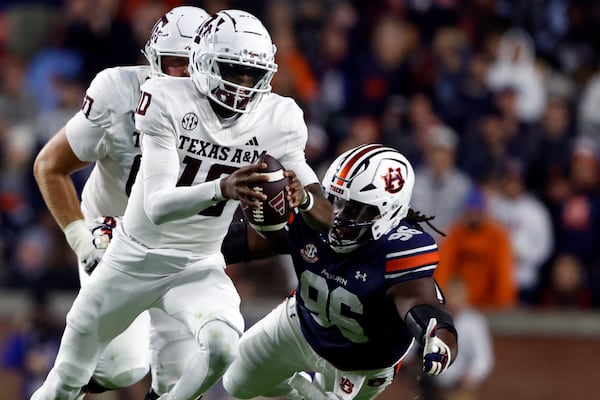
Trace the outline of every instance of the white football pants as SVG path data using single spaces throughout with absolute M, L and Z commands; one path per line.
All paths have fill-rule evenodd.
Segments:
M 318 355 L 307 342 L 302 332 L 297 314 L 295 297 L 290 297 L 245 332 L 240 342 L 239 355 L 231 365 L 223 377 L 223 386 L 233 396 L 240 399 L 248 399 L 261 396 L 272 397 L 286 396 L 293 390 L 287 381 L 298 371 L 316 371 L 319 375 L 320 381 L 318 385 L 323 391 L 332 392 L 345 399 L 369 400 L 374 399 L 391 383 L 394 375 L 394 366 L 377 370 L 343 371 L 337 369 L 329 362 Z M 350 394 L 343 392 L 348 386 L 343 386 L 344 379 L 365 382 L 353 388 Z
M 81 290 L 67 316 L 67 323 L 55 364 L 41 388 L 32 396 L 32 400 L 74 400 L 79 396 L 81 387 L 89 381 L 103 352 L 111 341 L 128 327 L 139 314 L 154 306 L 180 321 L 197 343 L 195 351 L 170 393 L 178 400 L 192 400 L 208 389 L 218 380 L 237 353 L 238 338 L 244 328 L 244 321 L 239 309 L 240 299 L 231 281 L 224 271 L 224 261 L 221 253 L 203 257 L 188 251 L 149 249 L 119 233 L 113 239 L 101 263 Z M 162 269 L 167 272 L 163 275 L 156 274 Z

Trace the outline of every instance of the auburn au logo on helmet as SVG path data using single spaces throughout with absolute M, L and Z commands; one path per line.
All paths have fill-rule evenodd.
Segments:
M 390 167 L 387 173 L 382 177 L 385 182 L 385 190 L 390 193 L 396 193 L 400 191 L 404 186 L 405 181 L 402 175 L 400 167 L 394 169 Z

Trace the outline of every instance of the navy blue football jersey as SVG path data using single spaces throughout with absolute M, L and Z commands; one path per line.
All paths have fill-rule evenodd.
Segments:
M 336 254 L 316 231 L 307 226 L 302 217 L 296 215 L 288 226 L 288 239 L 299 284 L 296 291 L 297 309 L 304 335 L 315 351 L 339 369 L 348 370 L 379 369 L 393 365 L 408 350 L 413 338 L 407 329 L 392 300 L 386 296 L 386 291 L 397 283 L 422 277 L 431 277 L 439 261 L 438 247 L 432 236 L 404 222 L 377 241 L 372 241 L 347 254 Z

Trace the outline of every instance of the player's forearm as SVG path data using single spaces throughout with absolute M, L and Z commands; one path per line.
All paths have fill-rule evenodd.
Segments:
M 78 220 L 83 219 L 79 201 L 74 184 L 70 176 L 52 167 L 45 157 L 42 156 L 37 158 L 34 164 L 34 176 L 47 207 L 58 225 L 63 229 L 72 222 Z
M 191 186 L 175 186 L 169 183 L 173 178 L 168 175 L 156 175 L 144 180 L 145 192 L 144 209 L 148 217 L 157 225 L 172 221 L 190 217 L 217 203 L 223 199 L 220 189 L 219 179 Z
M 318 184 L 310 185 L 306 188 L 310 193 L 310 198 L 307 202 L 312 202 L 312 204 L 305 204 L 309 207 L 303 210 L 302 204 L 299 208 L 306 223 L 312 228 L 320 232 L 327 232 L 333 224 L 333 216 L 332 205 L 324 196 Z

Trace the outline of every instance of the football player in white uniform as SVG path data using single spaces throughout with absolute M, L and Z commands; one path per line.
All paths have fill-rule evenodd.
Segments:
M 267 180 L 267 175 L 256 175 L 266 164 L 254 164 L 260 155 L 267 152 L 281 161 L 290 176 L 295 177 L 306 186 L 304 190 L 290 190 L 287 197 L 292 207 L 298 206 L 311 215 L 307 219 L 315 229 L 326 231 L 332 222 L 332 207 L 324 196 L 315 173 L 307 164 L 304 153 L 307 137 L 307 129 L 301 110 L 293 100 L 271 93 L 270 81 L 278 68 L 274 61 L 275 49 L 269 34 L 260 21 L 251 14 L 237 10 L 224 10 L 214 15 L 198 29 L 190 56 L 191 79 L 164 77 L 149 80 L 141 86 L 142 92 L 135 116 L 143 156 L 125 213 L 99 265 L 81 291 L 67 317 L 68 321 L 56 363 L 43 386 L 34 396 L 33 400 L 74 399 L 90 375 L 104 347 L 144 310 L 153 307 L 159 308 L 180 321 L 187 332 L 195 338 L 196 346 L 177 383 L 160 395 L 160 399 L 193 400 L 208 390 L 223 374 L 236 355 L 239 338 L 244 329 L 244 321 L 239 309 L 240 299 L 231 281 L 225 273 L 221 244 L 240 201 L 255 207 L 264 196 L 251 190 L 249 185 Z
M 260 396 L 299 398 L 314 400 L 343 399 L 371 400 L 377 398 L 392 381 L 396 371 L 415 340 L 422 346 L 423 371 L 431 375 L 437 375 L 445 371 L 457 355 L 456 331 L 451 316 L 443 304 L 443 296 L 432 276 L 439 258 L 437 246 L 432 236 L 422 230 L 420 224 L 431 219 L 409 208 L 414 182 L 414 172 L 408 160 L 394 149 L 377 144 L 365 144 L 347 151 L 336 159 L 329 168 L 323 180 L 323 187 L 333 205 L 335 220 L 328 233 L 317 232 L 306 223 L 305 213 L 295 213 L 286 227 L 287 235 L 282 230 L 265 241 L 248 229 L 248 245 L 251 257 L 259 259 L 261 252 L 271 255 L 278 249 L 291 254 L 299 284 L 296 290 L 280 305 L 244 333 L 240 343 L 239 354 L 223 377 L 224 388 L 235 398 L 248 399 Z M 224 253 L 228 257 L 229 241 L 240 242 L 230 233 L 224 241 Z M 305 371 L 316 372 L 314 381 Z
M 44 146 L 35 161 L 34 174 L 49 209 L 64 232 L 68 242 L 78 257 L 81 286 L 85 286 L 103 254 L 116 219 L 102 216 L 119 216 L 124 213 L 129 194 L 139 168 L 141 157 L 139 132 L 135 129 L 133 115 L 139 99 L 141 84 L 150 78 L 163 75 L 188 76 L 188 53 L 196 28 L 209 16 L 202 8 L 183 6 L 174 8 L 157 21 L 143 52 L 151 65 L 109 68 L 99 73 L 88 88 L 81 110 Z M 96 392 L 129 386 L 146 376 L 149 366 L 148 315 L 144 312 L 123 333 L 109 343 L 99 360 L 91 380 L 86 385 L 83 391 Z M 92 163 L 96 163 L 84 186 L 80 205 L 70 174 Z M 176 322 L 159 311 L 153 312 L 154 333 L 164 325 Z M 168 381 L 173 379 L 166 371 L 159 378 Z M 99 216 L 101 225 L 92 235 L 90 227 L 98 225 Z

